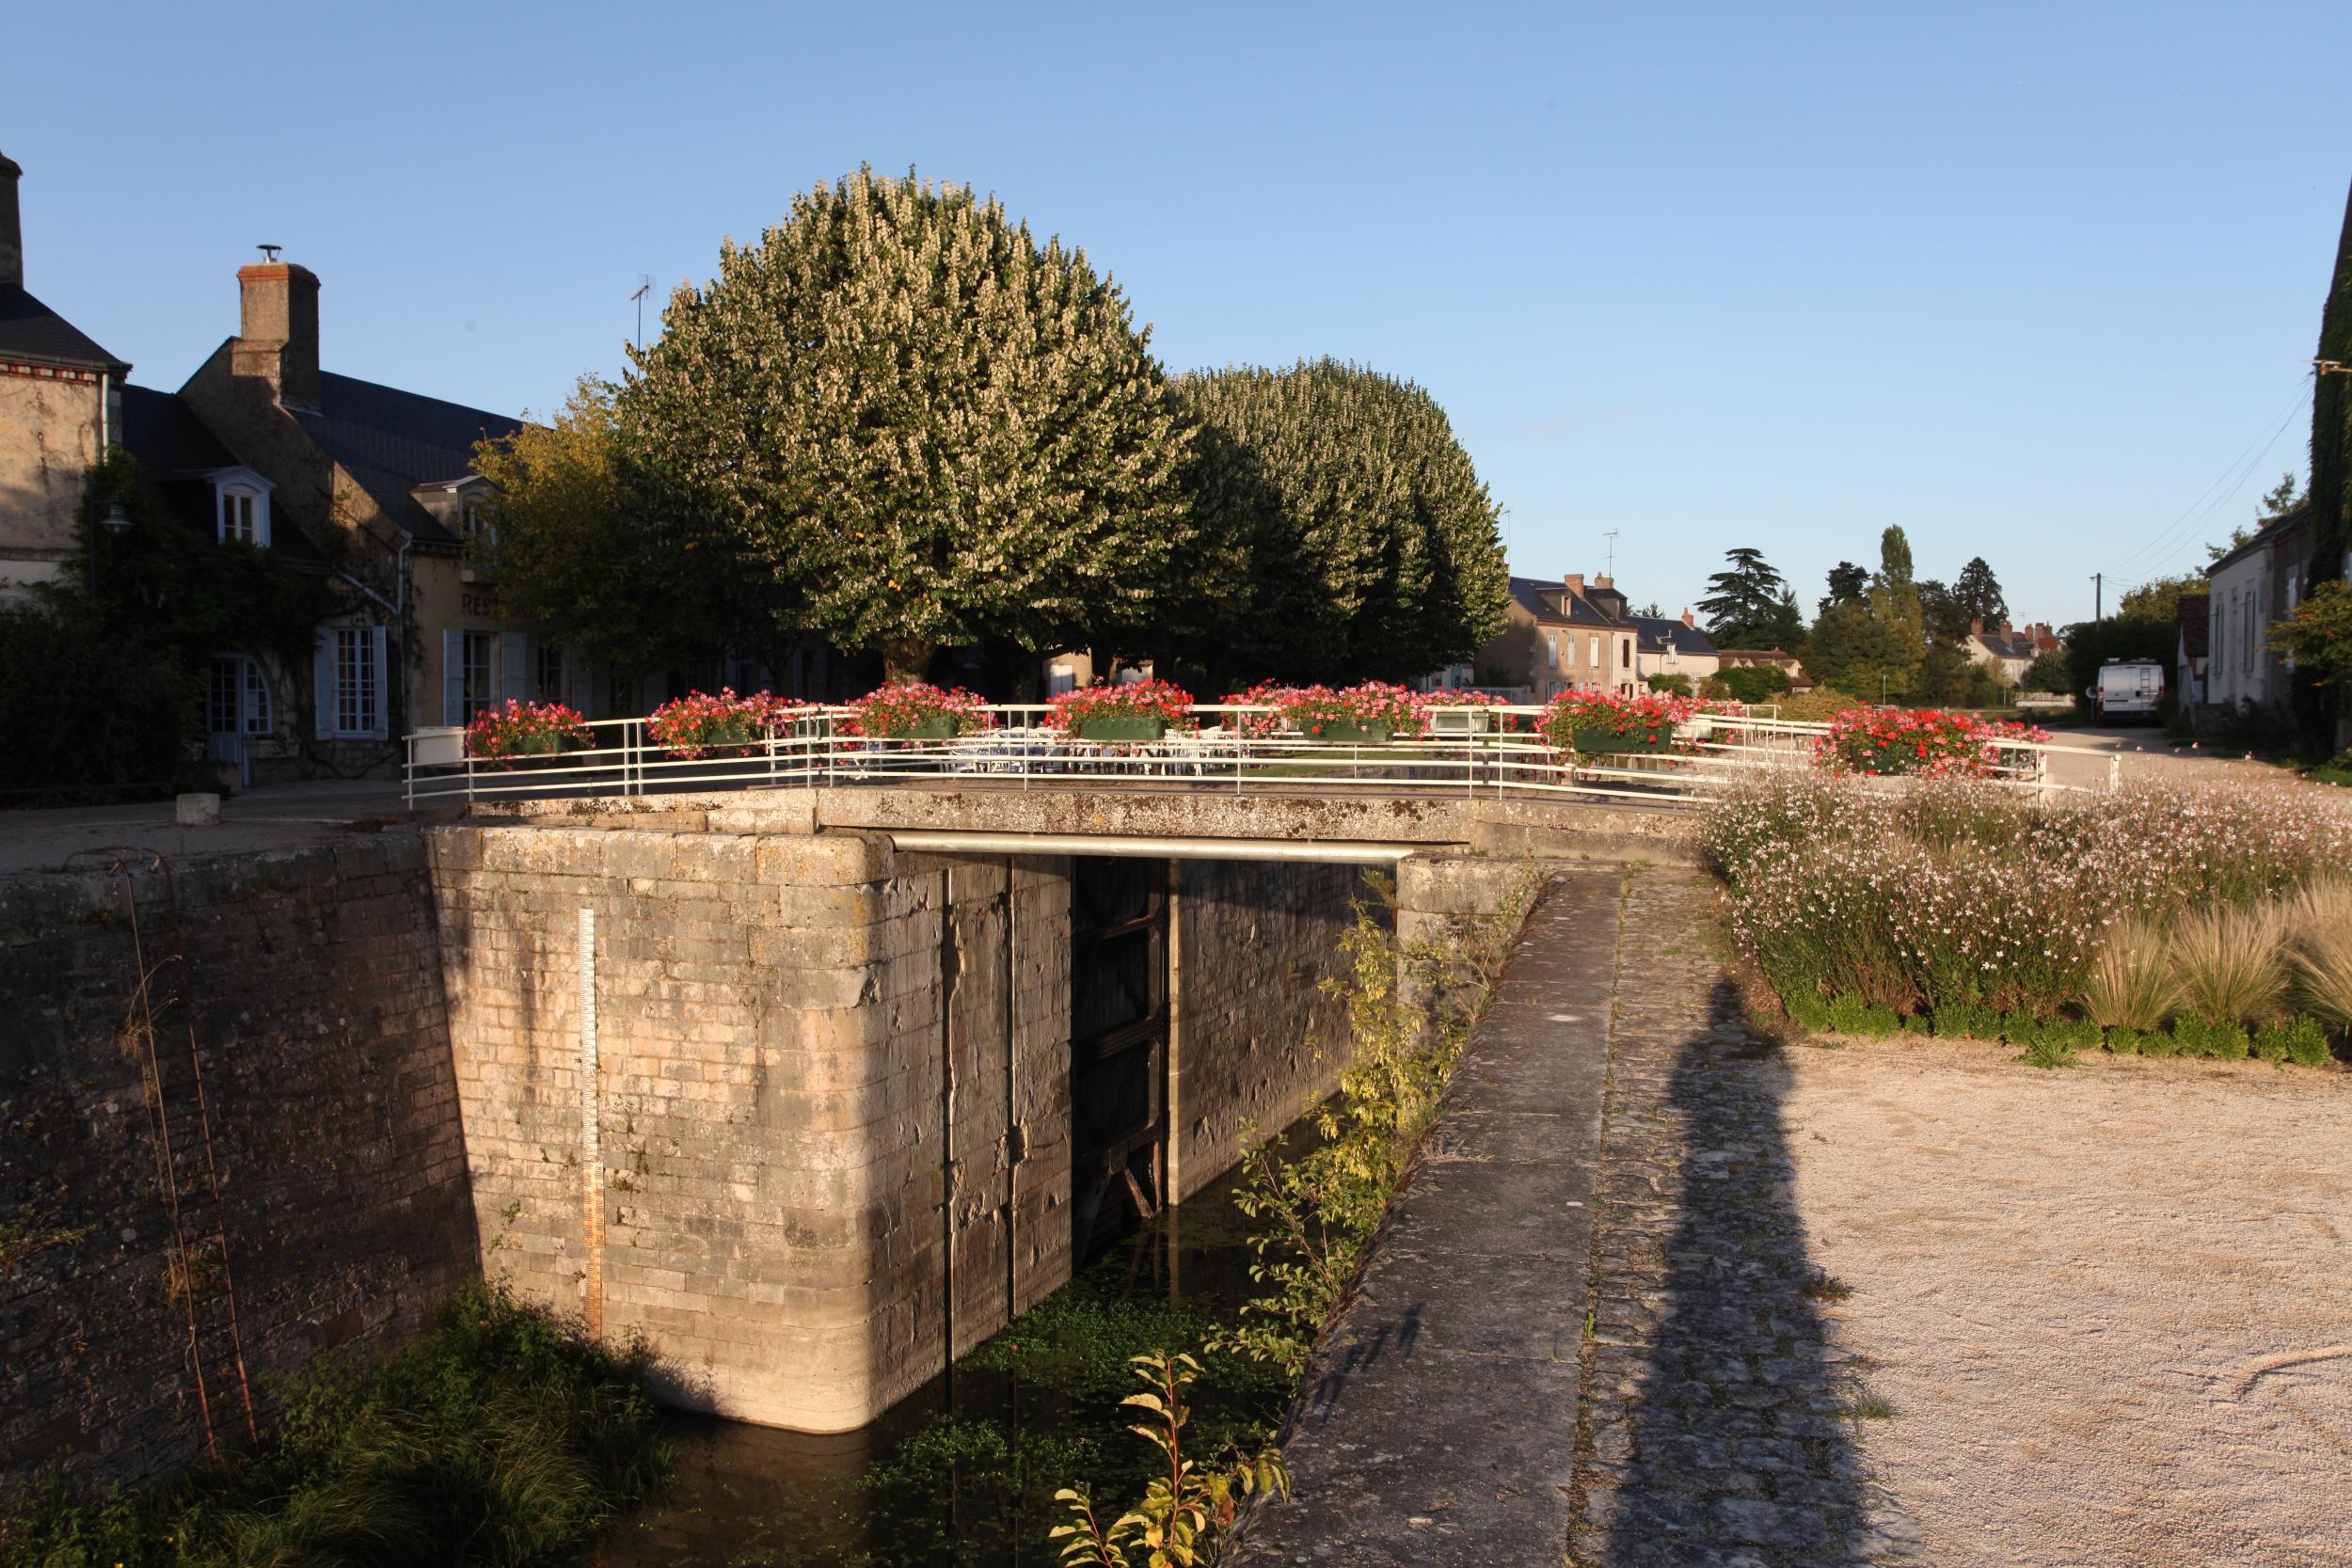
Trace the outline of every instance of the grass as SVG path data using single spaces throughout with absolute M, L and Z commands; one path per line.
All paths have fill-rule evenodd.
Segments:
M 2341 1030 L 2352 1030 L 2352 881 L 2331 879 L 2311 884 L 2292 902 L 2290 918 L 2295 933 L 2289 956 L 2297 991 L 2307 1010 Z
M 2148 1032 L 2159 1028 L 2180 1002 L 2180 980 L 2169 963 L 2165 931 L 2152 921 L 2132 919 L 2109 934 L 2108 939 L 2091 963 L 2081 998 L 2088 1015 L 2104 1028 Z
M 282 1389 L 274 1426 L 258 1449 L 220 1459 L 150 1491 L 81 1498 L 54 1469 L 0 1511 L 0 1560 L 25 1568 L 552 1568 L 570 1563 L 611 1520 L 663 1485 L 671 1464 L 645 1386 L 643 1350 L 617 1353 L 584 1339 L 571 1324 L 517 1303 L 497 1288 L 474 1286 L 458 1296 L 438 1329 L 365 1371 L 316 1375 Z
M 2286 922 L 2277 904 L 2266 902 L 2237 908 L 2216 908 L 2185 914 L 2172 927 L 2168 950 L 2178 975 L 2183 1006 L 2211 1024 L 2227 1024 L 2265 1017 L 2278 1010 L 2287 990 Z

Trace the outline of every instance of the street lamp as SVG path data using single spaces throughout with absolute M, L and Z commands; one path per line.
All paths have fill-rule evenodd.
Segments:
M 133 524 L 122 502 L 118 500 L 111 503 L 100 523 L 105 531 L 119 536 L 128 531 Z M 95 611 L 97 596 L 98 530 L 94 528 L 90 531 L 90 566 L 87 587 Z

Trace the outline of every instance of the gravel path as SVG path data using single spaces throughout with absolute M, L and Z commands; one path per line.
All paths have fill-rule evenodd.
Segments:
M 1944 1568 L 2352 1568 L 2352 1073 L 2099 1056 L 2056 1073 L 2022 1067 L 2006 1049 L 1921 1040 L 1774 1049 L 1752 1035 L 1700 941 L 1712 892 L 1690 876 L 1643 871 L 1632 879 L 1621 941 L 1594 1236 L 1594 1295 L 1567 1560 L 1577 1568 L 1918 1562 Z
M 1921 1529 L 1933 1563 L 2033 1568 L 2352 1564 L 2352 1076 L 2234 1064 L 2103 1058 L 2051 1074 L 2016 1065 L 2002 1049 L 1925 1042 L 1788 1051 L 1778 1072 L 1797 1197 L 1815 1263 L 1853 1293 L 1825 1311 L 1871 1365 L 1869 1386 L 1894 1411 L 1871 1426 L 1869 1453 Z

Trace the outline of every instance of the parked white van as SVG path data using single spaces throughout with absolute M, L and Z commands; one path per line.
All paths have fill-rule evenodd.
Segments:
M 2111 660 L 2100 669 L 2096 684 L 2085 692 L 2094 703 L 2100 719 L 2145 718 L 2153 721 L 2158 717 L 2158 702 L 2165 689 L 2164 666 L 2153 660 Z

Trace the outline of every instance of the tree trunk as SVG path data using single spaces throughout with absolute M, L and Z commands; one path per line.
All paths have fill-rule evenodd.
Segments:
M 886 683 L 893 685 L 910 685 L 919 683 L 926 678 L 937 644 L 930 640 L 920 638 L 896 638 L 883 640 L 882 652 Z

